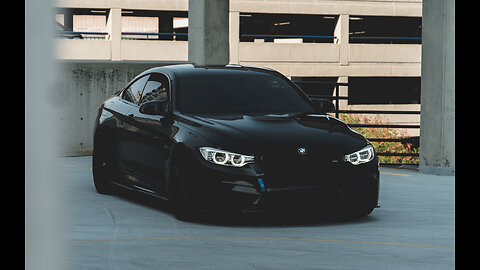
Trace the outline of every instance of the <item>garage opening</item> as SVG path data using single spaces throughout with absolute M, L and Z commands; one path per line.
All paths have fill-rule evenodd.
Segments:
M 357 16 L 351 15 L 349 18 L 349 31 L 350 43 L 382 44 L 421 44 L 422 21 L 421 17 L 401 17 L 397 16 L 393 17 L 383 16 Z
M 162 11 L 140 10 L 122 10 L 122 39 L 134 39 L 173 40 L 184 41 L 188 40 L 188 12 L 180 11 Z
M 333 97 L 335 89 L 337 85 L 338 77 L 292 77 L 291 80 L 296 84 L 309 96 L 314 98 L 316 97 L 320 98 L 324 98 Z
M 349 77 L 348 98 L 348 105 L 367 104 L 420 104 L 421 77 Z
M 334 32 L 338 19 L 338 15 L 318 15 L 296 14 L 276 14 L 254 13 L 240 13 L 240 42 L 264 42 L 287 43 L 333 43 L 335 39 Z

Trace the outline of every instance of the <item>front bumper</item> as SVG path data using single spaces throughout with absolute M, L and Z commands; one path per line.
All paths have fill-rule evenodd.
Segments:
M 271 210 L 295 210 L 328 209 L 345 204 L 360 205 L 371 207 L 377 206 L 379 190 L 379 181 L 378 158 L 364 164 L 355 166 L 345 162 L 338 164 L 327 171 L 320 169 L 302 173 L 297 171 L 285 174 L 285 168 L 279 168 L 280 173 L 262 171 L 261 164 L 250 164 L 240 168 L 225 167 L 201 161 L 193 162 L 195 165 L 188 169 L 192 186 L 192 198 L 196 205 L 204 209 L 210 209 L 233 210 L 247 212 Z

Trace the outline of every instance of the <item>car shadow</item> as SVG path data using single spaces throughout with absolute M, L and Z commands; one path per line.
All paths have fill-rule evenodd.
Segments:
M 186 222 L 206 225 L 232 227 L 284 227 L 289 226 L 293 227 L 306 226 L 330 226 L 344 224 L 358 224 L 378 221 L 373 211 L 371 215 L 359 218 L 346 218 L 339 215 L 337 210 L 331 209 L 329 210 L 307 211 L 282 211 L 258 212 L 246 213 L 213 211 L 209 212 L 202 212 L 187 221 L 182 221 L 178 220 L 178 222 Z M 168 214 L 175 218 L 175 215 L 171 206 L 167 201 L 135 191 L 128 190 L 121 188 L 116 188 L 112 195 L 124 200 Z
M 360 218 L 345 218 L 329 212 L 319 211 L 284 211 L 280 212 L 268 212 L 246 213 L 209 213 L 201 215 L 190 222 L 208 225 L 236 227 L 297 227 L 320 226 L 327 226 L 345 224 L 357 224 L 376 221 L 376 219 L 372 216 L 368 216 Z

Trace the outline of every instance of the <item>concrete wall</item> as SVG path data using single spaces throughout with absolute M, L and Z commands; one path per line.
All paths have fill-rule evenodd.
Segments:
M 140 73 L 149 68 L 162 65 L 161 63 L 129 62 L 76 62 L 58 61 L 58 69 L 62 71 L 60 75 L 60 79 L 57 86 L 54 100 L 59 109 L 60 113 L 57 117 L 58 125 L 63 128 L 59 137 L 59 151 L 62 156 L 82 155 L 91 153 L 93 142 L 93 128 L 95 119 L 100 105 L 115 92 L 121 89 L 132 79 Z
M 188 41 L 164 41 L 158 40 L 154 41 L 134 40 L 120 40 L 116 41 L 112 40 L 92 39 L 56 39 L 56 58 L 64 60 L 77 60 L 124 61 L 173 61 L 175 62 L 188 60 Z

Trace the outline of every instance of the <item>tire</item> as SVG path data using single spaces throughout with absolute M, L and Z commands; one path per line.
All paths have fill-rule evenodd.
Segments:
M 114 175 L 113 170 L 113 165 L 110 159 L 107 158 L 108 154 L 104 150 L 105 145 L 100 143 L 98 141 L 93 143 L 97 145 L 96 149 L 95 146 L 92 157 L 92 166 L 93 180 L 96 191 L 100 194 L 112 194 L 113 187 L 110 181 L 112 180 Z
M 344 220 L 350 220 L 359 219 L 367 216 L 371 214 L 373 211 L 375 207 L 363 204 L 352 205 L 354 204 L 346 204 L 348 205 L 343 205 L 343 206 L 340 212 L 340 218 Z
M 170 176 L 172 185 L 171 190 L 172 207 L 176 218 L 182 221 L 191 221 L 195 220 L 198 216 L 199 212 L 194 206 L 192 199 L 191 186 L 184 173 L 179 167 L 172 163 Z
M 356 207 L 358 208 L 350 209 L 348 210 L 346 214 L 346 218 L 351 219 L 359 219 L 365 217 L 369 215 L 373 212 L 374 208 L 375 207 Z
M 357 219 L 365 217 L 371 214 L 376 207 L 378 203 L 378 182 L 377 184 L 366 186 L 353 192 L 349 193 L 345 199 L 343 206 L 342 212 L 343 216 L 347 219 Z

